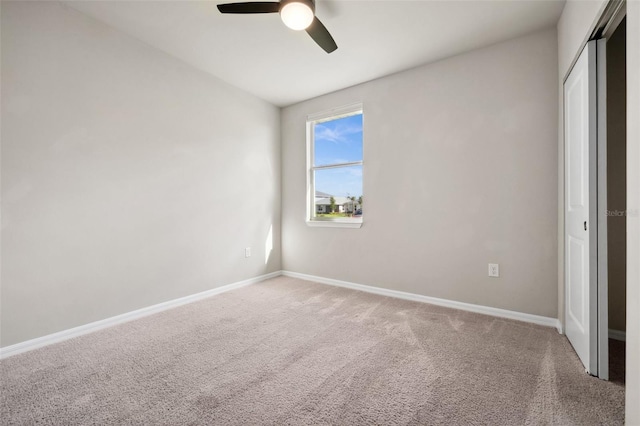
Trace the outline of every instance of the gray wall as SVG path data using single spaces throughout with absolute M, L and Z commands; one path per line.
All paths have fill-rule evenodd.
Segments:
M 2 39 L 2 229 L 1 346 L 5 346 L 280 269 L 280 152 L 279 109 L 56 2 L 2 2 Z M 264 246 L 272 226 L 273 250 L 267 260 Z M 254 255 L 246 260 L 243 248 L 251 246 Z
M 608 285 L 609 307 L 609 329 L 625 331 L 626 327 L 626 179 L 626 66 L 625 58 L 626 52 L 626 26 L 624 20 L 607 43 L 607 209 L 610 213 L 607 221 L 608 225 Z
M 291 271 L 551 317 L 557 317 L 557 128 L 558 124 L 557 63 L 557 40 L 554 28 L 336 92 L 283 109 L 282 118 L 283 156 L 283 269 Z M 362 229 L 309 228 L 305 224 L 306 164 L 305 115 L 358 101 L 364 102 L 364 187 L 365 211 Z M 501 278 L 487 278 L 487 263 L 500 263 Z

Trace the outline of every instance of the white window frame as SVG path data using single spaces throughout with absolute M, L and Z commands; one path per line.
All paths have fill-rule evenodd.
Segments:
M 314 125 L 320 123 L 358 114 L 362 114 L 364 124 L 364 117 L 363 104 L 360 102 L 339 107 L 313 114 L 307 116 L 306 136 L 307 144 L 307 194 L 306 225 L 313 227 L 362 228 L 363 217 L 353 218 L 319 219 L 315 217 L 316 213 L 315 200 L 315 184 L 314 179 L 316 170 L 324 170 L 334 168 L 353 166 L 360 166 L 364 169 L 364 134 L 363 137 L 363 156 L 361 161 L 327 165 L 323 166 L 314 166 Z M 363 195 L 364 197 L 364 178 L 363 180 Z

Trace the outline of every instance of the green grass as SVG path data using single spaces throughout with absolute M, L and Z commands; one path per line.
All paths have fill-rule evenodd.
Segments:
M 316 214 L 316 218 L 329 218 L 327 219 L 334 218 L 348 218 L 352 217 L 351 214 L 345 213 L 329 213 L 325 214 Z

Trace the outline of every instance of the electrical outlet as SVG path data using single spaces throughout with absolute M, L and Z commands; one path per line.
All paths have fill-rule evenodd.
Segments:
M 252 248 L 248 247 L 246 248 L 245 249 L 245 257 L 248 258 L 251 256 L 251 249 Z
M 497 264 L 488 264 L 488 276 L 491 277 L 499 277 L 499 265 Z

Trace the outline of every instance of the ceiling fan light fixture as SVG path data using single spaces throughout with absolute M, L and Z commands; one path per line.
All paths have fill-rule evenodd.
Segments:
M 280 15 L 282 20 L 286 26 L 294 30 L 304 30 L 310 26 L 314 19 L 313 3 L 311 1 L 301 0 L 295 0 L 293 1 L 283 1 L 280 11 Z
M 334 51 L 338 48 L 333 38 L 327 29 L 315 15 L 315 0 L 282 0 L 278 1 L 254 1 L 235 3 L 218 4 L 217 7 L 220 12 L 224 14 L 264 14 L 279 13 L 284 24 L 288 27 L 294 30 L 305 30 L 308 34 L 325 52 L 330 53 Z

